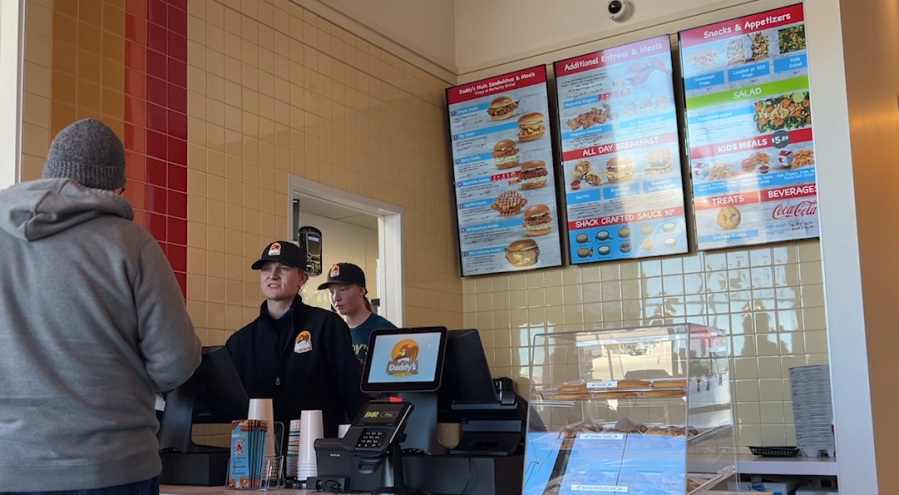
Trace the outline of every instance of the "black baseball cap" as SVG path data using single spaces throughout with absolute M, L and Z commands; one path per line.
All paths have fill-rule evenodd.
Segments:
M 285 265 L 299 268 L 305 272 L 306 266 L 306 254 L 303 249 L 291 242 L 282 240 L 273 242 L 266 246 L 261 255 L 260 259 L 252 264 L 251 268 L 259 271 L 264 263 L 270 261 L 277 262 Z
M 339 263 L 331 266 L 328 275 L 327 281 L 319 286 L 318 290 L 326 290 L 330 284 L 355 284 L 366 288 L 365 275 L 362 269 L 357 265 L 350 263 Z

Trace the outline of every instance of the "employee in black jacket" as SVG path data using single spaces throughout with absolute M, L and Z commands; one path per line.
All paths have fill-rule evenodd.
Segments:
M 260 315 L 252 322 L 231 336 L 226 344 L 249 398 L 273 398 L 274 420 L 288 426 L 291 419 L 299 419 L 303 410 L 322 410 L 325 437 L 337 437 L 338 425 L 354 418 L 367 399 L 360 389 L 361 371 L 353 349 L 349 328 L 338 315 L 329 311 L 305 305 L 298 293 L 309 278 L 304 269 L 306 257 L 302 249 L 287 241 L 276 241 L 266 247 L 260 259 L 251 266 L 260 272 L 261 289 L 266 299 L 261 306 Z

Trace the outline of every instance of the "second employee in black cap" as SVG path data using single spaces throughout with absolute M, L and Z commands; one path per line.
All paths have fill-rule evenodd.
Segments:
M 305 271 L 306 257 L 302 249 L 289 241 L 277 241 L 267 245 L 259 260 L 251 268 L 260 271 L 261 289 L 266 299 L 257 318 L 230 337 L 226 344 L 248 395 L 252 398 L 273 398 L 274 420 L 288 426 L 291 419 L 299 419 L 302 410 L 322 410 L 325 437 L 337 437 L 338 425 L 353 419 L 368 398 L 360 391 L 361 371 L 354 353 L 348 326 L 339 316 L 329 311 L 305 305 L 299 293 L 309 277 Z

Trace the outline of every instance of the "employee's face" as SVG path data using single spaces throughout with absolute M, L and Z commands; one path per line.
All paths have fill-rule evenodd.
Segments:
M 260 271 L 260 276 L 261 290 L 267 299 L 277 301 L 292 300 L 308 279 L 308 275 L 304 272 L 297 268 L 275 262 L 266 262 L 262 267 Z
M 331 284 L 328 289 L 330 294 L 330 301 L 332 305 L 341 315 L 353 314 L 365 305 L 362 300 L 364 294 L 364 290 L 361 286 L 353 284 Z

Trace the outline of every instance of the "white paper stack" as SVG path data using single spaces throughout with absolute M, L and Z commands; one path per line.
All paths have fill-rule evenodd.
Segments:
M 314 444 L 315 440 L 323 437 L 322 411 L 318 410 L 302 411 L 301 416 L 299 450 L 297 474 L 297 480 L 306 480 L 307 478 L 317 476 L 317 465 Z
M 286 472 L 289 477 L 295 477 L 298 469 L 299 447 L 301 432 L 301 421 L 298 419 L 290 422 L 288 447 L 286 457 L 287 466 L 286 467 Z
M 829 365 L 811 365 L 790 368 L 791 392 L 797 445 L 806 457 L 818 457 L 822 450 L 832 455 L 835 448 L 834 436 L 832 431 L 833 415 Z

